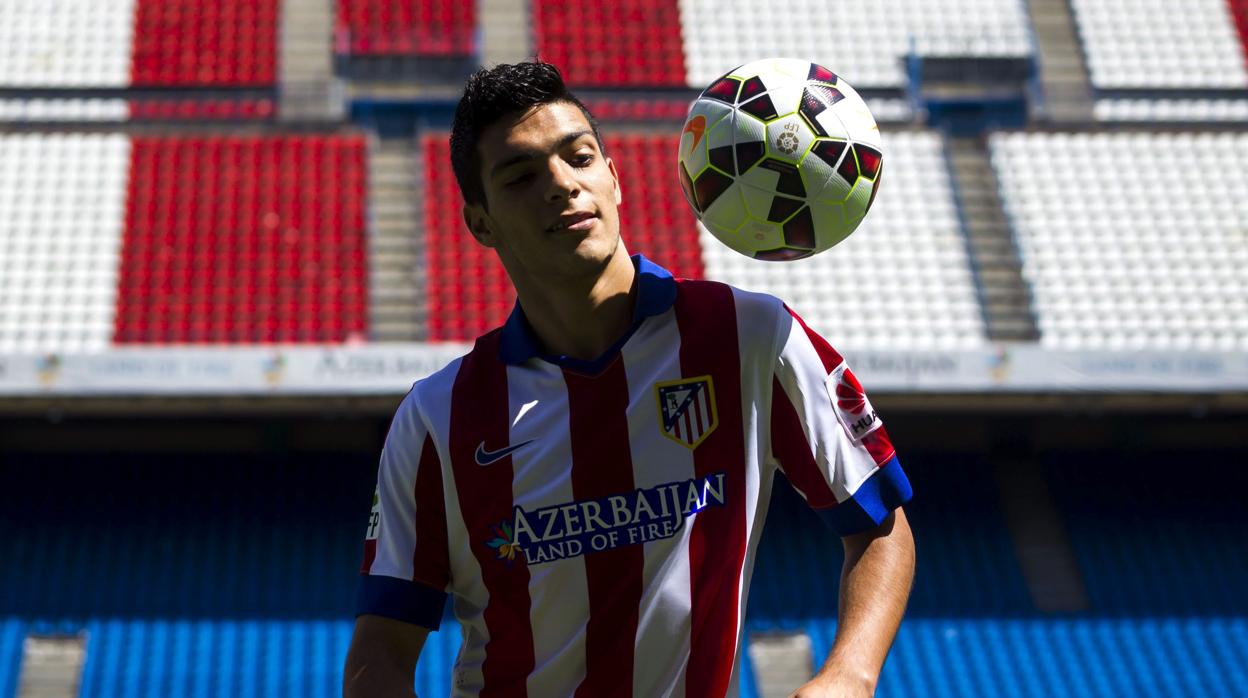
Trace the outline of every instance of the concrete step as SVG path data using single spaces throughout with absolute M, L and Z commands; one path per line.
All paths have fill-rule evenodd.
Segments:
M 371 321 L 394 326 L 415 326 L 420 330 L 427 318 L 427 309 L 424 305 L 391 303 L 375 312 Z
M 423 213 L 415 143 L 409 138 L 375 140 L 371 145 L 369 165 L 370 226 L 371 232 L 369 251 L 370 279 L 370 326 L 376 341 L 420 341 L 424 339 L 427 312 L 422 298 L 425 288 L 425 255 L 419 236 Z
M 409 343 L 423 341 L 416 327 L 402 326 L 401 328 L 375 327 L 371 329 L 371 341 L 377 343 Z
M 82 672 L 86 657 L 86 639 L 84 635 L 33 635 L 26 637 L 23 643 L 20 670 L 15 693 L 15 698 L 72 698 L 79 695 Z
M 1035 328 L 1031 310 L 1029 289 L 1021 275 L 1021 265 L 1011 234 L 1008 217 L 1004 214 L 998 185 L 985 142 L 975 138 L 949 138 L 946 149 L 957 188 L 958 203 L 965 221 L 972 266 L 987 321 L 989 340 L 1000 340 L 1035 334 Z
M 373 219 L 373 230 L 372 237 L 378 244 L 387 249 L 405 246 L 416 248 L 416 238 L 418 227 L 408 220 L 380 219 Z

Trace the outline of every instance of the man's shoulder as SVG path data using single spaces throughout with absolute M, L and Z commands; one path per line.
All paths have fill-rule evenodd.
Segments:
M 473 346 L 465 353 L 453 359 L 440 368 L 426 376 L 416 380 L 398 409 L 419 409 L 421 404 L 449 404 L 449 398 L 456 379 L 465 362 L 472 361 L 499 361 L 498 352 L 498 338 L 501 328 L 496 328 L 477 338 Z
M 724 310 L 731 304 L 739 320 L 747 323 L 751 327 L 759 327 L 755 323 L 773 321 L 784 312 L 784 303 L 780 298 L 767 293 L 747 290 L 725 282 L 702 279 L 678 279 L 678 294 L 686 299 L 691 305 L 704 307 L 708 312 Z

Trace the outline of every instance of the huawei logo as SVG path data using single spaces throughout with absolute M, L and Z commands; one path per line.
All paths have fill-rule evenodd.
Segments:
M 866 406 L 866 400 L 864 390 L 853 374 L 849 370 L 845 370 L 836 388 L 836 394 L 838 401 L 838 406 L 842 409 L 857 415 L 862 413 Z

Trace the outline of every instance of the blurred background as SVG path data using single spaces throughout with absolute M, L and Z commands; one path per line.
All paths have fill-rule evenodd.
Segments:
M 0 0 L 0 697 L 338 696 L 377 458 L 390 417 L 409 384 L 460 353 L 474 336 L 502 322 L 515 297 L 498 264 L 461 229 L 459 195 L 449 168 L 447 130 L 463 78 L 477 66 L 539 55 L 555 63 L 601 120 L 623 179 L 625 241 L 682 276 L 712 278 L 783 296 L 848 357 L 885 419 L 918 494 L 909 509 L 918 543 L 918 574 L 911 606 L 880 683 L 879 696 L 1248 696 L 1248 49 L 1248 1 L 1236 0 L 800 0 L 611 0 Z M 675 180 L 676 139 L 688 102 L 715 77 L 749 60 L 781 54 L 826 64 L 866 96 L 883 130 L 886 177 L 868 221 L 845 243 L 809 261 L 771 265 L 742 258 L 699 232 Z M 834 633 L 840 545 L 787 487 L 778 486 L 754 576 L 741 674 L 742 696 L 785 696 L 828 652 Z M 422 695 L 447 695 L 460 631 L 449 621 L 429 639 L 416 682 Z

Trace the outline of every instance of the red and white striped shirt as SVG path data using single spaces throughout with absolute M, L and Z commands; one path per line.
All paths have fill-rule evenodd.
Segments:
M 453 688 L 454 696 L 734 696 L 745 606 L 775 469 L 780 468 L 811 505 L 844 534 L 873 527 L 910 497 L 910 487 L 879 418 L 842 358 L 778 299 L 707 281 L 678 280 L 639 255 L 635 325 L 615 347 L 594 363 L 541 355 L 518 307 L 505 326 L 479 338 L 472 351 L 414 386 L 397 410 L 381 458 L 376 499 L 366 539 L 358 611 L 437 628 L 448 593 L 464 633 Z

